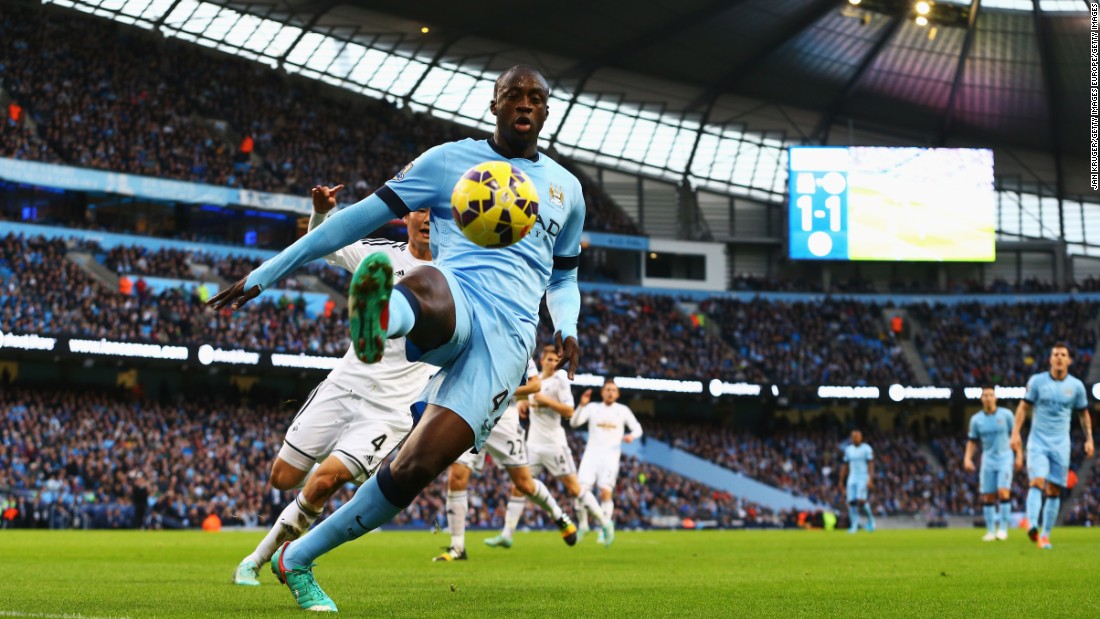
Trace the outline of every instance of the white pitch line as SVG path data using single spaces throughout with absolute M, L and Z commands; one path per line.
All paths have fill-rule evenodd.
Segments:
M 23 612 L 11 610 L 0 610 L 0 617 L 23 617 L 37 619 L 129 619 L 125 617 L 106 617 L 92 616 L 75 613 L 69 613 L 57 614 L 45 613 Z

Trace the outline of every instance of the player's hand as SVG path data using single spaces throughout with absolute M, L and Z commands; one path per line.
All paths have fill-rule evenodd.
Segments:
M 536 405 L 544 406 L 548 404 L 550 400 L 547 396 L 540 392 L 539 392 L 532 395 L 531 398 Z
M 592 390 L 589 388 L 584 391 L 581 396 L 579 400 L 577 408 L 581 408 L 588 404 L 591 400 Z
M 1015 458 L 1014 470 L 1017 472 L 1023 470 L 1024 464 L 1024 459 L 1022 454 Z
M 231 310 L 236 310 L 261 293 L 259 285 L 255 285 L 249 290 L 245 292 L 246 278 L 240 280 L 231 286 L 219 292 L 208 300 L 207 305 L 216 310 L 224 309 L 228 304 Z
M 336 194 L 344 188 L 345 184 L 341 184 L 334 187 L 316 186 L 312 189 L 311 194 L 314 211 L 320 214 L 325 214 L 332 210 L 337 205 Z
M 1022 441 L 1020 435 L 1014 432 L 1011 436 L 1010 441 L 1010 448 L 1017 451 L 1021 449 L 1022 445 Z
M 972 460 L 968 458 L 964 460 L 964 469 L 969 472 L 975 472 L 976 468 Z
M 527 399 L 520 399 L 522 400 L 517 400 L 516 404 L 517 412 L 521 418 L 527 418 L 530 404 Z
M 1086 441 L 1084 445 L 1084 449 L 1086 457 L 1092 457 L 1094 453 L 1094 441 L 1090 436 Z
M 556 331 L 554 336 L 555 340 L 555 350 L 559 357 L 559 362 L 555 365 L 555 370 L 559 370 L 568 365 L 568 378 L 573 381 L 576 369 L 579 363 L 580 350 L 579 345 L 575 337 L 569 336 L 563 341 L 560 331 Z
M 624 435 L 623 442 L 627 443 L 631 443 L 634 441 L 634 437 L 631 435 Z
M 869 478 L 867 482 L 867 487 L 868 489 L 872 489 L 874 486 L 874 480 Z

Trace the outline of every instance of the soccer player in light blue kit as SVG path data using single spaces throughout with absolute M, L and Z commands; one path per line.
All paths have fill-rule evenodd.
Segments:
M 853 430 L 851 434 L 851 443 L 844 448 L 843 462 L 840 472 L 841 483 L 845 485 L 851 525 L 848 532 L 852 534 L 857 533 L 860 525 L 860 509 L 866 513 L 868 520 L 866 527 L 867 532 L 873 532 L 875 528 L 875 523 L 872 510 L 868 501 L 868 491 L 873 485 L 873 449 L 863 441 L 861 430 Z
M 534 351 L 540 299 L 545 294 L 561 356 L 558 368 L 568 365 L 571 379 L 580 355 L 576 337 L 580 298 L 576 277 L 585 209 L 580 183 L 574 176 L 537 149 L 537 137 L 547 117 L 549 89 L 544 76 L 529 66 L 516 66 L 503 73 L 496 82 L 489 110 L 497 119 L 492 139 L 452 142 L 428 150 L 368 198 L 344 210 L 210 301 L 214 309 L 239 307 L 302 264 L 336 250 L 412 210 L 430 207 L 432 264 L 412 270 L 392 289 L 392 268 L 385 257 L 368 256 L 359 266 L 351 286 L 352 340 L 360 360 L 378 361 L 387 338 L 405 336 L 407 357 L 441 367 L 412 408 L 422 416 L 394 460 L 361 486 L 353 498 L 302 538 L 283 546 L 271 559 L 273 572 L 291 589 L 301 609 L 336 612 L 335 604 L 316 582 L 311 569 L 315 558 L 384 524 L 411 503 L 422 490 L 464 452 L 483 445 L 512 394 L 526 377 L 527 363 Z M 488 250 L 469 241 L 453 221 L 450 198 L 453 186 L 469 168 L 489 160 L 505 160 L 533 180 L 540 197 L 537 222 L 524 239 L 509 247 Z
M 1087 398 L 1083 382 L 1067 373 L 1072 360 L 1068 345 L 1058 342 L 1051 348 L 1049 372 L 1033 375 L 1028 381 L 1026 394 L 1017 409 L 1010 443 L 1013 449 L 1019 449 L 1022 443 L 1021 430 L 1027 416 L 1034 411 L 1026 452 L 1029 486 L 1026 507 L 1029 524 L 1029 538 L 1042 549 L 1052 548 L 1049 538 L 1060 507 L 1060 495 L 1067 482 L 1070 460 L 1070 427 L 1072 412 L 1078 411 L 1085 436 L 1084 448 L 1086 456 L 1091 457 L 1094 450 L 1091 422 L 1087 409 Z M 1039 532 L 1040 511 L 1042 515 L 1042 528 Z M 1042 497 L 1044 487 L 1046 495 L 1045 506 Z
M 988 531 L 981 541 L 1007 540 L 1008 524 L 1011 513 L 1011 484 L 1014 471 L 1022 470 L 1023 463 L 1023 451 L 1010 448 L 1010 438 L 1015 419 L 1012 412 L 998 405 L 994 385 L 982 386 L 982 410 L 974 414 L 970 420 L 967 444 L 964 459 L 964 469 L 973 473 L 976 469 L 973 458 L 977 444 L 981 444 L 980 491 L 983 504 L 983 514 Z M 999 511 L 996 505 L 998 498 L 1000 502 Z

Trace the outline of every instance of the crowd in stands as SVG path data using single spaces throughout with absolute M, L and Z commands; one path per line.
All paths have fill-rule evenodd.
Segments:
M 940 304 L 921 304 L 909 306 L 909 314 L 925 325 L 916 339 L 933 384 L 978 384 L 985 383 L 1022 385 L 1034 374 L 1046 369 L 1051 345 L 1057 342 L 1069 344 L 1074 361 L 1069 372 L 1079 377 L 1084 377 L 1091 362 L 1096 343 L 1096 304 L 1070 300 L 1058 303 L 1021 303 L 992 305 L 980 303 Z
M 42 389 L 5 385 L 0 399 L 0 527 L 57 528 L 197 528 L 209 514 L 216 514 L 224 525 L 268 526 L 294 494 L 270 489 L 267 476 L 296 402 L 274 405 L 212 395 L 204 399 L 151 400 L 120 391 Z M 624 461 L 615 497 L 618 522 L 622 528 L 645 528 L 689 519 L 708 522 L 712 526 L 783 526 L 780 515 L 630 457 Z M 496 528 L 502 526 L 511 484 L 502 469 L 490 464 L 471 480 L 469 527 Z M 398 526 L 431 527 L 445 524 L 445 476 L 441 476 L 393 523 Z M 533 528 L 555 528 L 546 515 L 529 504 L 522 526 Z M 546 480 L 567 511 L 573 507 L 558 482 Z M 334 497 L 333 509 L 349 499 L 354 490 L 350 485 Z M 578 434 L 571 437 L 577 458 L 584 451 Z
M 864 303 L 841 299 L 799 302 L 772 301 L 757 299 L 750 301 L 716 298 L 702 302 L 700 309 L 706 316 L 717 322 L 721 336 L 734 350 L 741 366 L 756 366 L 773 382 L 784 384 L 891 384 L 897 382 L 912 382 L 912 372 L 893 333 L 887 329 L 882 317 L 882 306 L 875 303 Z
M 15 99 L 19 115 L 6 114 L 0 151 L 20 157 L 130 173 L 301 195 L 315 185 L 344 183 L 350 189 L 344 196 L 351 202 L 365 197 L 422 152 L 435 145 L 469 136 L 472 131 L 380 101 L 352 95 L 312 81 L 284 76 L 269 67 L 171 39 L 162 40 L 142 30 L 71 12 L 6 5 L 0 21 L 0 84 Z M 637 227 L 595 189 L 589 188 L 590 229 L 637 234 Z

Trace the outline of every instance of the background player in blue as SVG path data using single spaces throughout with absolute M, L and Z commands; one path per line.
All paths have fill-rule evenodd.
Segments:
M 1051 548 L 1049 537 L 1060 508 L 1060 495 L 1067 482 L 1070 460 L 1070 424 L 1073 411 L 1079 412 L 1085 439 L 1084 449 L 1086 456 L 1091 457 L 1094 450 L 1091 421 L 1087 411 L 1087 398 L 1083 382 L 1067 373 L 1072 360 L 1068 346 L 1059 342 L 1051 348 L 1049 372 L 1034 375 L 1028 381 L 1026 394 L 1017 409 L 1011 440 L 1012 449 L 1019 449 L 1021 445 L 1021 430 L 1027 416 L 1034 411 L 1026 452 L 1029 483 L 1026 508 L 1030 528 L 1029 537 L 1045 550 Z M 1042 533 L 1037 528 L 1042 512 Z M 1046 496 L 1045 507 L 1042 496 L 1044 487 Z
M 871 447 L 863 442 L 861 430 L 853 430 L 851 434 L 851 443 L 845 447 L 843 454 L 843 462 L 840 472 L 840 479 L 846 490 L 847 500 L 851 524 L 848 533 L 856 533 L 860 525 L 860 509 L 866 513 L 868 521 L 866 528 L 868 532 L 873 532 L 875 527 L 873 513 L 868 501 L 868 491 L 873 485 L 873 451 Z
M 302 609 L 336 611 L 335 605 L 316 583 L 311 570 L 313 559 L 388 522 L 466 450 L 482 446 L 515 389 L 521 384 L 534 349 L 540 300 L 544 292 L 562 355 L 558 368 L 568 364 L 571 379 L 579 357 L 576 335 L 580 298 L 576 277 L 585 207 L 579 180 L 537 149 L 537 139 L 547 116 L 548 84 L 541 74 L 529 66 L 516 66 L 499 76 L 489 108 L 497 123 L 490 140 L 464 140 L 431 148 L 368 198 L 342 211 L 209 302 L 214 308 L 239 307 L 298 266 L 341 247 L 411 210 L 430 207 L 434 263 L 406 274 L 390 296 L 392 277 L 387 271 L 388 263 L 365 258 L 353 279 L 351 300 L 368 335 L 352 337 L 359 358 L 378 359 L 385 337 L 406 336 L 408 358 L 441 366 L 413 407 L 423 415 L 394 460 L 361 487 L 354 498 L 303 537 L 279 550 L 272 559 L 273 572 L 290 587 Z M 524 240 L 504 249 L 484 249 L 467 240 L 452 219 L 450 197 L 453 185 L 468 168 L 488 160 L 506 160 L 531 177 L 542 199 L 536 224 Z
M 969 424 L 968 440 L 964 458 L 964 469 L 973 473 L 976 469 L 973 460 L 975 449 L 981 443 L 980 492 L 983 504 L 983 514 L 988 530 L 982 541 L 1006 540 L 1008 535 L 1008 524 L 1011 513 L 1011 484 L 1014 471 L 1022 470 L 1023 454 L 1021 449 L 1011 449 L 1010 438 L 1015 419 L 1012 412 L 998 405 L 994 386 L 982 386 L 982 410 L 973 415 Z M 999 511 L 996 506 L 998 498 L 1000 502 Z

